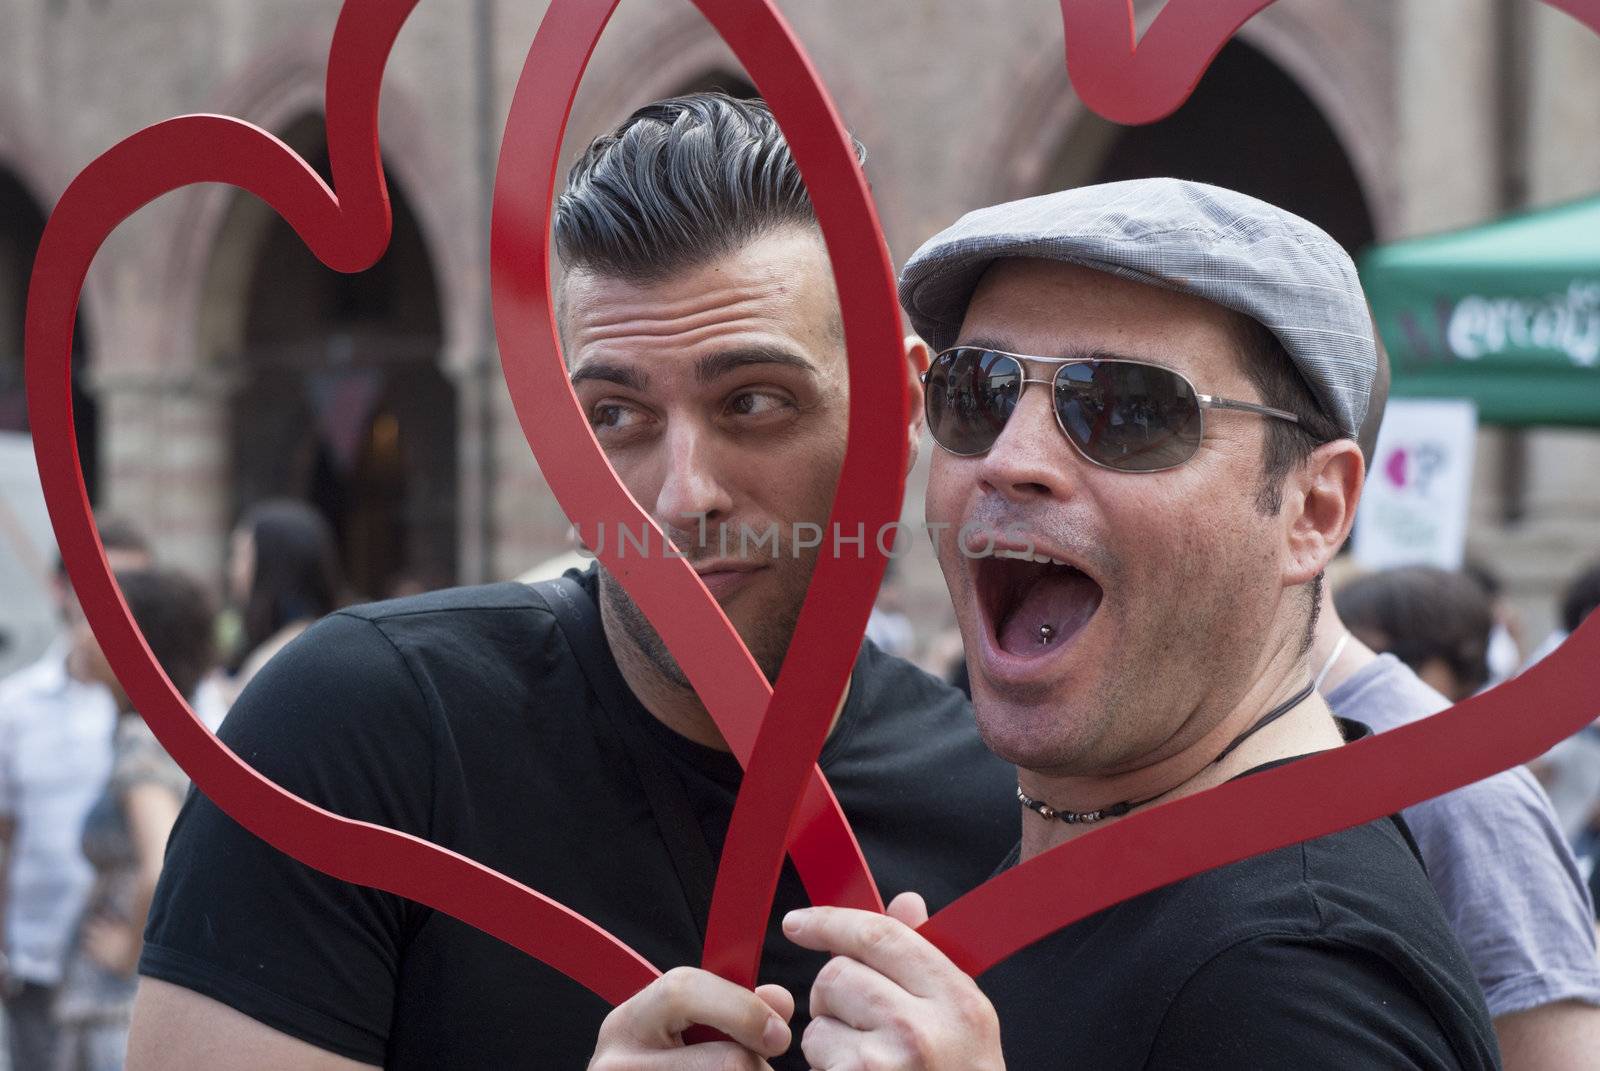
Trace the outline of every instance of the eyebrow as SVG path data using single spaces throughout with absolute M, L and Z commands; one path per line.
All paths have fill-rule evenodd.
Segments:
M 695 367 L 695 378 L 702 387 L 738 369 L 759 365 L 774 365 L 796 369 L 814 376 L 818 372 L 813 363 L 800 356 L 778 348 L 756 346 L 727 351 L 702 358 Z M 587 362 L 571 373 L 570 380 L 574 386 L 586 381 L 609 382 L 640 393 L 648 392 L 649 377 L 637 367 L 602 360 Z
M 609 382 L 642 393 L 646 391 L 648 386 L 648 378 L 641 372 L 634 368 L 601 360 L 587 362 L 570 374 L 570 381 L 575 386 L 586 381 L 598 381 Z
M 811 361 L 782 349 L 775 347 L 756 346 L 727 351 L 711 355 L 698 362 L 695 372 L 697 381 L 702 385 L 707 385 L 736 370 L 757 365 L 774 365 L 796 369 L 811 375 L 817 375 L 817 369 Z

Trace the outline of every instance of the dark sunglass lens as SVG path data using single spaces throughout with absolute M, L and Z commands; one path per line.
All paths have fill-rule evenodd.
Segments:
M 925 412 L 931 434 L 939 445 L 950 452 L 962 455 L 983 454 L 993 445 L 1015 407 L 1020 393 L 1023 370 L 1020 364 L 1010 356 L 980 349 L 959 349 L 940 354 L 932 364 L 925 391 Z
M 1055 381 L 1055 407 L 1064 430 L 1091 460 L 1111 468 L 1133 472 L 1162 470 L 1180 465 L 1193 455 L 1201 440 L 1201 412 L 1195 392 L 1182 376 L 1158 366 L 1119 361 L 1101 361 L 1063 366 Z

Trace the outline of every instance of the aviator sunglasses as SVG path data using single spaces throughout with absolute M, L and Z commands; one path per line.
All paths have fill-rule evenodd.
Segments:
M 934 441 L 947 452 L 965 457 L 985 454 L 997 440 L 1029 383 L 1052 387 L 1054 413 L 1060 429 L 1086 461 L 1120 472 L 1156 472 L 1180 466 L 1195 455 L 1204 436 L 1204 411 L 1209 408 L 1237 410 L 1298 423 L 1296 414 L 1262 405 L 1201 394 L 1183 374 L 1163 366 L 1131 360 L 1036 357 L 977 347 L 956 347 L 937 354 L 922 377 L 926 418 Z M 1027 363 L 1057 366 L 1051 379 L 1028 378 Z

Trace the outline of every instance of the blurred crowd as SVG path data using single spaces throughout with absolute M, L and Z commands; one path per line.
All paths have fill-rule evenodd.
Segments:
M 122 1066 L 143 929 L 167 839 L 189 783 L 137 714 L 87 624 L 62 567 L 53 576 L 61 632 L 43 658 L 0 682 L 0 976 L 10 1068 L 46 1071 L 112 1071 Z M 130 611 L 175 688 L 213 730 L 255 672 L 312 622 L 347 602 L 333 530 L 313 508 L 299 501 L 267 501 L 249 512 L 231 535 L 224 596 L 218 606 L 201 582 L 159 564 L 136 526 L 116 517 L 99 519 L 102 541 Z M 1549 637 L 1529 637 L 1491 569 L 1475 563 L 1457 572 L 1419 566 L 1364 573 L 1349 567 L 1330 577 L 1337 612 L 1353 638 L 1409 667 L 1446 698 L 1457 702 L 1519 673 L 1554 650 L 1600 603 L 1600 561 L 1574 575 L 1561 598 L 1558 627 Z M 1600 897 L 1600 728 L 1598 723 L 1564 741 L 1532 765 L 1592 887 Z M 920 636 L 891 576 L 869 626 L 869 638 L 888 651 L 929 662 L 966 690 L 966 661 L 945 636 Z
M 1448 699 L 1458 702 L 1516 675 L 1550 654 L 1600 605 L 1600 561 L 1574 575 L 1562 595 L 1557 629 L 1530 646 L 1517 613 L 1503 596 L 1499 578 L 1479 563 L 1456 572 L 1417 566 L 1351 577 L 1336 589 L 1335 600 L 1340 615 L 1354 635 L 1376 651 L 1398 658 Z M 1600 734 L 1598 723 L 1559 744 L 1529 767 L 1548 793 L 1559 821 L 1595 893 L 1600 891 Z
M 6 1051 L 12 1071 L 112 1071 L 122 1068 L 142 935 L 167 841 L 189 783 L 138 715 L 85 619 L 63 567 L 52 579 L 61 633 L 39 660 L 0 682 L 0 922 L 4 935 L 0 980 L 5 1005 Z M 143 535 L 124 518 L 101 517 L 98 524 L 106 555 L 132 616 L 173 686 L 213 730 L 254 673 L 304 628 L 345 601 L 333 529 L 310 505 L 286 500 L 265 502 L 249 512 L 231 535 L 225 597 L 220 608 L 200 581 L 158 563 Z

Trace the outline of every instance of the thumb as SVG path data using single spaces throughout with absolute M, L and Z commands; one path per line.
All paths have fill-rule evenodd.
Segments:
M 887 914 L 891 917 L 913 929 L 918 928 L 928 920 L 929 915 L 925 901 L 919 893 L 907 891 L 893 899 L 887 908 Z
M 791 1020 L 795 1010 L 795 1000 L 788 990 L 779 985 L 773 984 L 759 986 L 755 991 L 755 995 L 766 1004 L 782 1019 L 787 1022 Z

